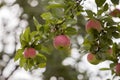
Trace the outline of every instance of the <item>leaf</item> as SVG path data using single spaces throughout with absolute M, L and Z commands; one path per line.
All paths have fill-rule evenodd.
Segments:
M 90 10 L 86 10 L 86 12 L 88 16 L 88 17 L 93 18 L 94 13 Z
M 112 69 L 115 67 L 116 63 L 111 63 L 110 66 L 111 70 Z
M 37 66 L 39 66 L 39 68 L 44 68 L 46 65 L 46 63 L 41 63 Z
M 24 38 L 23 33 L 20 35 L 20 39 L 21 47 L 24 48 L 28 45 L 28 41 L 27 43 Z
M 36 27 L 36 28 L 38 32 L 41 27 L 42 26 L 35 17 L 33 17 L 34 23 Z
M 33 65 L 33 60 L 31 59 L 27 59 L 26 62 L 27 69 L 25 70 L 30 69 L 31 69 L 34 64 Z
M 106 70 L 110 70 L 110 68 L 101 68 L 98 70 L 104 70 L 102 71 Z
M 27 27 L 25 30 L 24 34 L 23 35 L 25 41 L 28 42 L 30 41 L 30 27 Z
M 52 4 L 48 6 L 47 5 L 47 9 L 56 8 L 64 8 L 64 5 L 62 4 Z
M 20 64 L 19 62 L 21 68 L 22 67 L 26 64 L 26 59 L 23 57 L 20 58 Z
M 111 1 L 113 4 L 118 5 L 119 4 L 119 0 L 111 0 Z
M 106 11 L 108 10 L 108 4 L 107 2 L 104 6 L 103 10 Z
M 36 64 L 39 68 L 42 68 L 46 66 L 46 57 L 43 55 L 39 53 L 38 53 L 35 59 L 34 60 Z
M 38 62 L 39 64 L 42 63 L 46 63 L 46 57 L 42 54 L 38 53 L 36 57 L 37 64 Z
M 41 16 L 43 19 L 48 21 L 49 20 L 53 19 L 53 17 L 51 13 L 50 12 L 46 12 L 41 15 Z
M 32 38 L 36 36 L 38 32 L 36 31 L 34 31 L 30 33 L 30 37 L 32 41 Z
M 69 27 L 68 26 L 65 30 L 65 34 L 70 35 L 75 35 L 77 33 L 75 28 Z
M 104 6 L 102 5 L 104 4 L 106 0 L 95 0 L 96 3 L 98 7 Z
M 43 45 L 42 47 L 41 45 L 41 51 L 45 53 L 50 54 L 49 49 L 49 48 Z
M 120 33 L 116 32 L 112 32 L 113 37 L 116 38 L 120 38 Z
M 22 52 L 23 54 L 23 49 L 18 49 L 15 55 L 14 60 L 15 61 L 16 61 L 23 55 Z
M 67 22 L 65 23 L 70 24 L 76 24 L 78 22 L 74 19 L 69 19 L 65 21 Z
M 39 44 L 37 45 L 35 45 L 34 48 L 39 51 L 41 49 L 41 45 Z
M 24 39 L 23 41 L 22 39 L 21 46 L 24 50 L 25 46 L 26 48 L 28 44 Z

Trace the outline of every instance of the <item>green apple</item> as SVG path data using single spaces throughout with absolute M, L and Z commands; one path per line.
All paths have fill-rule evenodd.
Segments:
M 89 53 L 88 52 L 87 58 L 88 62 L 92 64 L 96 65 L 100 63 L 100 60 L 96 58 L 95 54 Z

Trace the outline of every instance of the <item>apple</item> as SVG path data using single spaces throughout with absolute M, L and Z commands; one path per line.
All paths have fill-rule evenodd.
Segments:
M 115 67 L 115 71 L 116 75 L 120 75 L 120 63 L 118 63 Z
M 24 57 L 27 58 L 34 58 L 36 55 L 36 50 L 33 48 L 26 48 L 24 51 Z
M 114 9 L 114 10 L 110 12 L 110 15 L 114 17 L 116 17 L 120 16 L 120 9 Z
M 86 31 L 89 32 L 94 29 L 95 31 L 96 29 L 99 33 L 102 29 L 102 26 L 100 22 L 97 20 L 93 19 L 89 19 L 86 24 L 85 27 L 86 27 Z
M 88 53 L 87 58 L 88 62 L 95 65 L 99 63 L 100 63 L 100 59 L 99 61 L 94 54 L 90 53 Z
M 110 50 L 109 48 L 106 52 L 106 55 L 108 60 L 113 58 L 113 51 L 111 47 Z
M 64 35 L 59 35 L 55 37 L 53 41 L 53 44 L 56 49 L 68 49 L 70 46 L 70 40 L 68 36 Z

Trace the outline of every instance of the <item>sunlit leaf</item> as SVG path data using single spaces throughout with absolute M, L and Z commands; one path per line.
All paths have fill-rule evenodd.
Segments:
M 36 27 L 36 28 L 38 32 L 41 27 L 42 26 L 35 17 L 33 17 L 34 23 Z
M 104 70 L 102 71 L 106 70 L 110 70 L 110 68 L 101 68 L 98 70 Z
M 16 61 L 23 55 L 22 52 L 23 54 L 23 49 L 18 49 L 15 55 L 14 60 L 15 61 Z
M 51 13 L 49 12 L 45 12 L 47 13 L 44 13 L 40 16 L 45 20 L 49 20 L 53 19 L 53 17 Z

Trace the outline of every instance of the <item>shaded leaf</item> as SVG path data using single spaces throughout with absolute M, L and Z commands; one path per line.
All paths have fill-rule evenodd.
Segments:
M 111 0 L 112 3 L 116 5 L 119 4 L 119 0 Z
M 68 26 L 65 30 L 65 34 L 70 35 L 75 35 L 77 33 L 75 28 L 69 27 Z
M 108 6 L 107 2 L 104 6 L 103 10 L 106 11 L 108 10 Z
M 95 0 L 96 3 L 98 7 L 104 6 L 102 5 L 104 4 L 106 0 Z

